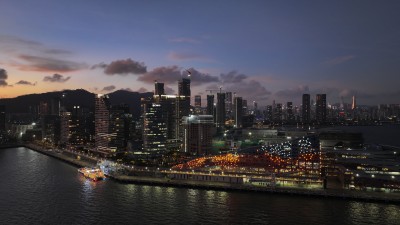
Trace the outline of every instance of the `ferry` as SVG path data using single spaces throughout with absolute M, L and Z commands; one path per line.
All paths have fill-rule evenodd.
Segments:
M 78 172 L 84 175 L 85 177 L 94 181 L 103 180 L 105 177 L 104 173 L 98 168 L 89 168 L 86 167 L 78 169 Z

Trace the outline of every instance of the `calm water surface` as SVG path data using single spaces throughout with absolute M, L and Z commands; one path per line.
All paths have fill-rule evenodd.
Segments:
M 330 199 L 257 193 L 214 191 L 117 183 L 111 180 L 92 182 L 82 177 L 77 171 L 76 167 L 25 148 L 0 149 L 0 224 L 297 224 L 302 225 L 321 224 L 400 224 L 400 205 L 377 203 L 370 203 L 337 199 Z M 385 143 L 400 146 L 395 142 Z M 367 133 L 367 137 L 375 136 Z

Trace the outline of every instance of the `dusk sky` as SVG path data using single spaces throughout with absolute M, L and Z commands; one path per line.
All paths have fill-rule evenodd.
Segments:
M 359 104 L 400 103 L 400 1 L 370 1 L 366 0 L 352 1 L 254 1 L 237 0 L 183 1 L 137 1 L 71 0 L 65 1 L 43 0 L 0 0 L 0 97 L 5 98 L 34 93 L 82 88 L 95 93 L 106 93 L 121 89 L 144 92 L 154 90 L 154 80 L 165 83 L 169 94 L 177 93 L 177 79 L 186 76 L 186 68 L 192 72 L 192 96 L 201 93 L 204 99 L 208 89 L 217 89 L 220 85 L 224 90 L 235 92 L 249 101 L 257 101 L 261 105 L 271 104 L 273 100 L 284 103 L 290 101 L 299 104 L 303 93 L 326 93 L 329 104 L 339 102 L 341 96 L 348 104 L 355 93 Z

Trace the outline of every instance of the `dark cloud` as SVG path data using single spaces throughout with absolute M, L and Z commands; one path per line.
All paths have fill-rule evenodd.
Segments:
M 304 95 L 302 94 L 308 93 L 310 92 L 309 87 L 306 85 L 301 85 L 291 89 L 282 90 L 275 93 L 275 96 L 282 97 L 290 99 L 295 98 L 299 98 L 297 97 Z
M 130 88 L 121 88 L 120 90 L 132 92 L 135 92 Z
M 117 88 L 113 85 L 109 85 L 111 86 L 107 86 L 102 89 L 102 91 L 106 91 L 109 92 L 114 90 Z
M 164 88 L 165 94 L 170 95 L 176 94 L 176 91 L 170 87 L 166 86 Z
M 220 79 L 222 83 L 239 83 L 243 81 L 243 80 L 247 78 L 247 75 L 243 74 L 240 74 L 236 71 L 232 71 L 226 74 L 220 74 Z
M 0 67 L 0 86 L 8 86 L 8 83 L 6 81 L 8 77 L 7 71 L 5 69 L 1 69 Z
M 44 71 L 45 72 L 68 72 L 75 71 L 87 68 L 87 65 L 83 63 L 73 62 L 74 61 L 63 60 L 47 57 L 36 56 L 30 55 L 19 55 L 18 58 L 23 60 L 29 63 L 28 65 L 24 64 L 17 64 L 18 67 L 22 70 Z
M 69 80 L 72 77 L 65 77 L 64 79 L 64 76 L 59 74 L 54 74 L 51 76 L 45 76 L 43 80 L 43 81 L 48 82 L 54 82 L 63 83 Z
M 136 91 L 140 93 L 149 92 L 146 88 L 142 87 L 138 89 L 138 90 Z
M 96 64 L 91 67 L 90 69 L 98 69 L 96 68 L 105 69 L 107 67 L 107 66 L 108 65 L 103 62 Z
M 218 77 L 212 76 L 211 75 L 202 73 L 192 68 L 185 70 L 177 66 L 171 66 L 169 67 L 158 67 L 149 72 L 139 76 L 138 80 L 148 83 L 154 83 L 155 80 L 168 84 L 176 84 L 178 80 L 182 79 L 182 77 L 187 77 L 188 73 L 189 70 L 191 74 L 190 76 L 192 83 L 197 84 L 201 84 L 215 82 L 219 81 Z
M 269 91 L 263 86 L 258 82 L 254 80 L 247 80 L 242 82 L 241 81 L 240 85 L 234 84 L 233 83 L 221 86 L 216 85 L 218 84 L 214 84 L 207 87 L 207 90 L 212 90 L 213 95 L 214 94 L 220 91 L 220 86 L 223 92 L 235 92 L 238 97 L 243 97 L 243 99 L 245 99 L 249 101 L 264 101 L 268 99 L 271 94 L 271 92 Z
M 36 84 L 36 82 L 33 83 L 28 81 L 22 80 L 21 80 L 16 83 L 14 84 L 19 85 L 26 85 L 35 86 Z
M 118 60 L 114 61 L 109 64 L 102 63 L 96 64 L 91 67 L 91 69 L 94 69 L 99 68 L 104 69 L 104 73 L 108 75 L 114 75 L 119 74 L 117 75 L 138 74 L 143 74 L 147 72 L 147 68 L 144 63 L 145 62 L 138 62 L 128 58 L 129 59 Z
M 6 51 L 10 53 L 19 52 L 23 49 L 25 53 L 26 51 L 35 52 L 35 54 L 57 55 L 68 55 L 72 54 L 72 52 L 68 50 L 52 48 L 50 48 L 39 42 L 25 39 L 13 36 L 4 35 L 0 35 L 0 46 Z

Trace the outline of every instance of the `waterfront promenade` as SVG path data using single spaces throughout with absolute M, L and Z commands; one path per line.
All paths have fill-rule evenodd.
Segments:
M 348 190 L 343 189 L 339 190 L 331 189 L 312 189 L 288 187 L 262 187 L 249 184 L 236 184 L 219 182 L 188 180 L 169 179 L 167 175 L 172 171 L 157 171 L 157 173 L 147 173 L 147 175 L 139 176 L 116 175 L 110 176 L 110 178 L 123 183 L 130 183 L 150 185 L 190 188 L 213 190 L 234 191 L 244 191 L 266 193 L 274 194 L 297 195 L 328 198 L 336 198 L 349 199 L 363 201 L 374 201 L 400 204 L 400 193 L 386 193 L 366 191 Z M 89 157 L 74 155 L 69 152 L 64 152 L 46 149 L 36 145 L 29 144 L 27 145 L 10 145 L 6 148 L 17 147 L 25 147 L 46 155 L 63 161 L 78 167 L 96 167 L 97 161 Z

